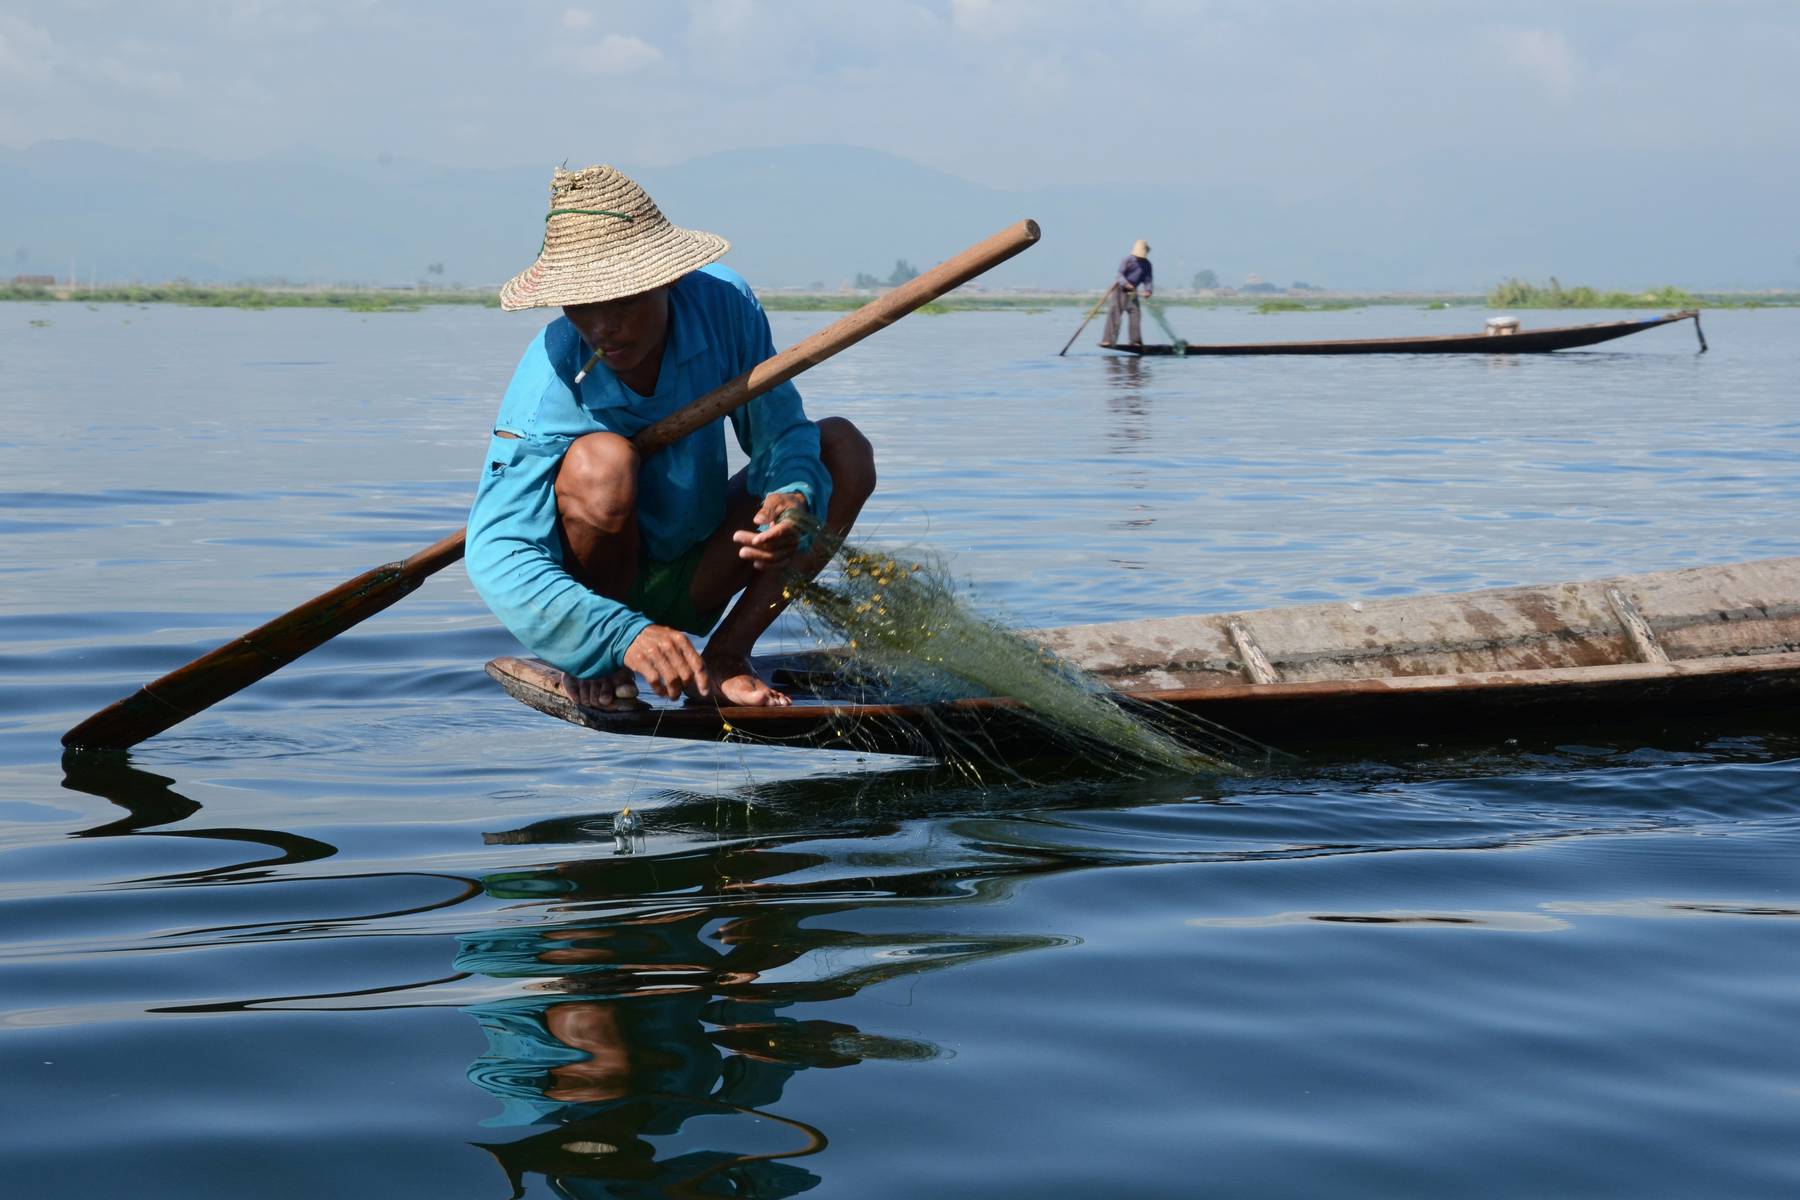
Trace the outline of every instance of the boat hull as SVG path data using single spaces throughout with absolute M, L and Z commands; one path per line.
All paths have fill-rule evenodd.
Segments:
M 1291 752 L 1322 743 L 1458 733 L 1497 736 L 1529 728 L 1579 729 L 1667 716 L 1700 716 L 1723 726 L 1754 710 L 1791 711 L 1800 694 L 1800 557 L 1575 583 L 1072 627 L 1033 632 L 1039 643 L 1109 684 L 1123 703 L 1169 714 L 1174 730 L 1193 716 Z M 760 666 L 797 697 L 790 708 L 650 707 L 623 714 L 580 707 L 562 694 L 559 672 L 536 660 L 498 658 L 487 671 L 520 701 L 572 723 L 607 732 L 705 740 L 738 740 L 933 756 L 972 741 L 1004 751 L 1041 749 L 1043 731 L 1010 700 L 982 699 L 923 705 L 866 702 L 843 673 L 843 656 L 827 651 L 759 660 Z
M 1758 660 L 1726 659 L 1659 666 L 1630 665 L 1550 671 L 1332 683 L 1246 684 L 1198 690 L 1142 690 L 1120 693 L 1124 699 L 1212 723 L 1240 736 L 1294 753 L 1318 745 L 1486 734 L 1497 740 L 1512 733 L 1549 728 L 1577 731 L 1664 718 L 1780 711 L 1800 700 L 1800 652 Z M 568 722 L 606 733 L 705 741 L 733 741 L 934 757 L 976 744 L 1002 753 L 1041 754 L 1045 741 L 1042 727 L 1010 701 L 986 698 L 925 706 L 802 701 L 780 709 L 701 705 L 612 713 L 576 706 L 532 674 L 545 664 L 498 658 L 487 671 L 520 702 Z M 1172 717 L 1168 727 L 1179 737 L 1183 722 Z
M 1637 320 L 1526 330 L 1506 335 L 1466 334 L 1417 337 L 1270 343 L 1168 345 L 1164 344 L 1118 345 L 1108 348 L 1130 355 L 1196 357 L 1275 355 L 1432 354 L 1500 354 L 1543 353 L 1594 345 L 1683 320 L 1694 320 L 1698 332 L 1699 313 L 1691 309 Z

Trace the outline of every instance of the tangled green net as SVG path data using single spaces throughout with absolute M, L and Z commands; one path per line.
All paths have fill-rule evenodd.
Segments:
M 915 559 L 845 544 L 839 547 L 830 569 L 814 581 L 793 580 L 787 589 L 800 619 L 823 645 L 839 640 L 847 656 L 846 666 L 883 696 L 921 704 L 977 697 L 1004 697 L 1014 702 L 1060 746 L 1111 768 L 1136 773 L 1196 773 L 1240 770 L 1245 758 L 1265 756 L 1264 749 L 1193 716 L 1136 702 L 1127 705 L 1119 696 L 1042 646 L 970 610 L 958 597 L 955 583 L 943 561 L 929 554 Z

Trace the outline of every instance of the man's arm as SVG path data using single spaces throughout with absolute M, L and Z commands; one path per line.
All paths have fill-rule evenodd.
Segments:
M 1131 277 L 1135 257 L 1127 256 L 1121 263 L 1117 274 L 1115 284 L 1122 292 L 1129 293 L 1136 289 L 1136 281 Z
M 553 547 L 560 547 L 554 481 L 566 444 L 562 438 L 544 441 L 496 436 L 491 440 L 488 461 L 469 517 L 466 562 L 469 577 L 494 614 L 532 653 L 574 676 L 594 676 L 618 670 L 630 645 L 652 621 L 621 603 L 595 593 L 571 576 Z
M 566 379 L 585 348 L 565 323 L 553 323 L 537 337 L 521 358 L 503 399 L 468 522 L 466 569 L 477 590 L 501 622 L 533 653 L 574 676 L 592 676 L 618 670 L 627 649 L 650 622 L 647 618 L 581 584 L 565 567 L 554 480 L 575 434 L 587 426 Z
M 831 481 L 820 457 L 820 441 L 817 426 L 805 416 L 798 391 L 787 382 L 734 414 L 734 429 L 740 445 L 750 459 L 747 482 L 752 494 L 799 493 L 811 514 L 822 515 L 830 501 Z
M 810 514 L 822 520 L 830 503 L 831 479 L 821 460 L 818 427 L 806 417 L 798 390 L 791 382 L 783 383 L 732 414 L 731 419 L 739 445 L 750 458 L 747 485 L 752 494 L 772 498 L 779 495 L 798 494 Z M 747 301 L 738 328 L 738 368 L 743 371 L 775 355 L 768 318 L 746 283 L 733 274 L 730 278 Z

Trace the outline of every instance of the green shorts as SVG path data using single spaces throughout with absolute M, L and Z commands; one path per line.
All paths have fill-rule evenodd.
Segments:
M 654 621 L 697 636 L 709 634 L 723 616 L 723 607 L 705 615 L 697 611 L 691 593 L 691 586 L 706 545 L 702 540 L 674 559 L 663 561 L 640 558 L 637 577 L 626 604 Z

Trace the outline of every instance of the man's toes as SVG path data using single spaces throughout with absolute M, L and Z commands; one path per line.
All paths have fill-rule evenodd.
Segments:
M 719 677 L 715 689 L 718 699 L 725 704 L 750 707 L 775 706 L 792 704 L 787 696 L 773 688 L 754 673 L 741 671 L 735 674 Z
M 629 711 L 641 706 L 634 677 L 625 671 L 598 678 L 580 678 L 564 675 L 564 692 L 567 697 L 583 707 L 611 711 Z

